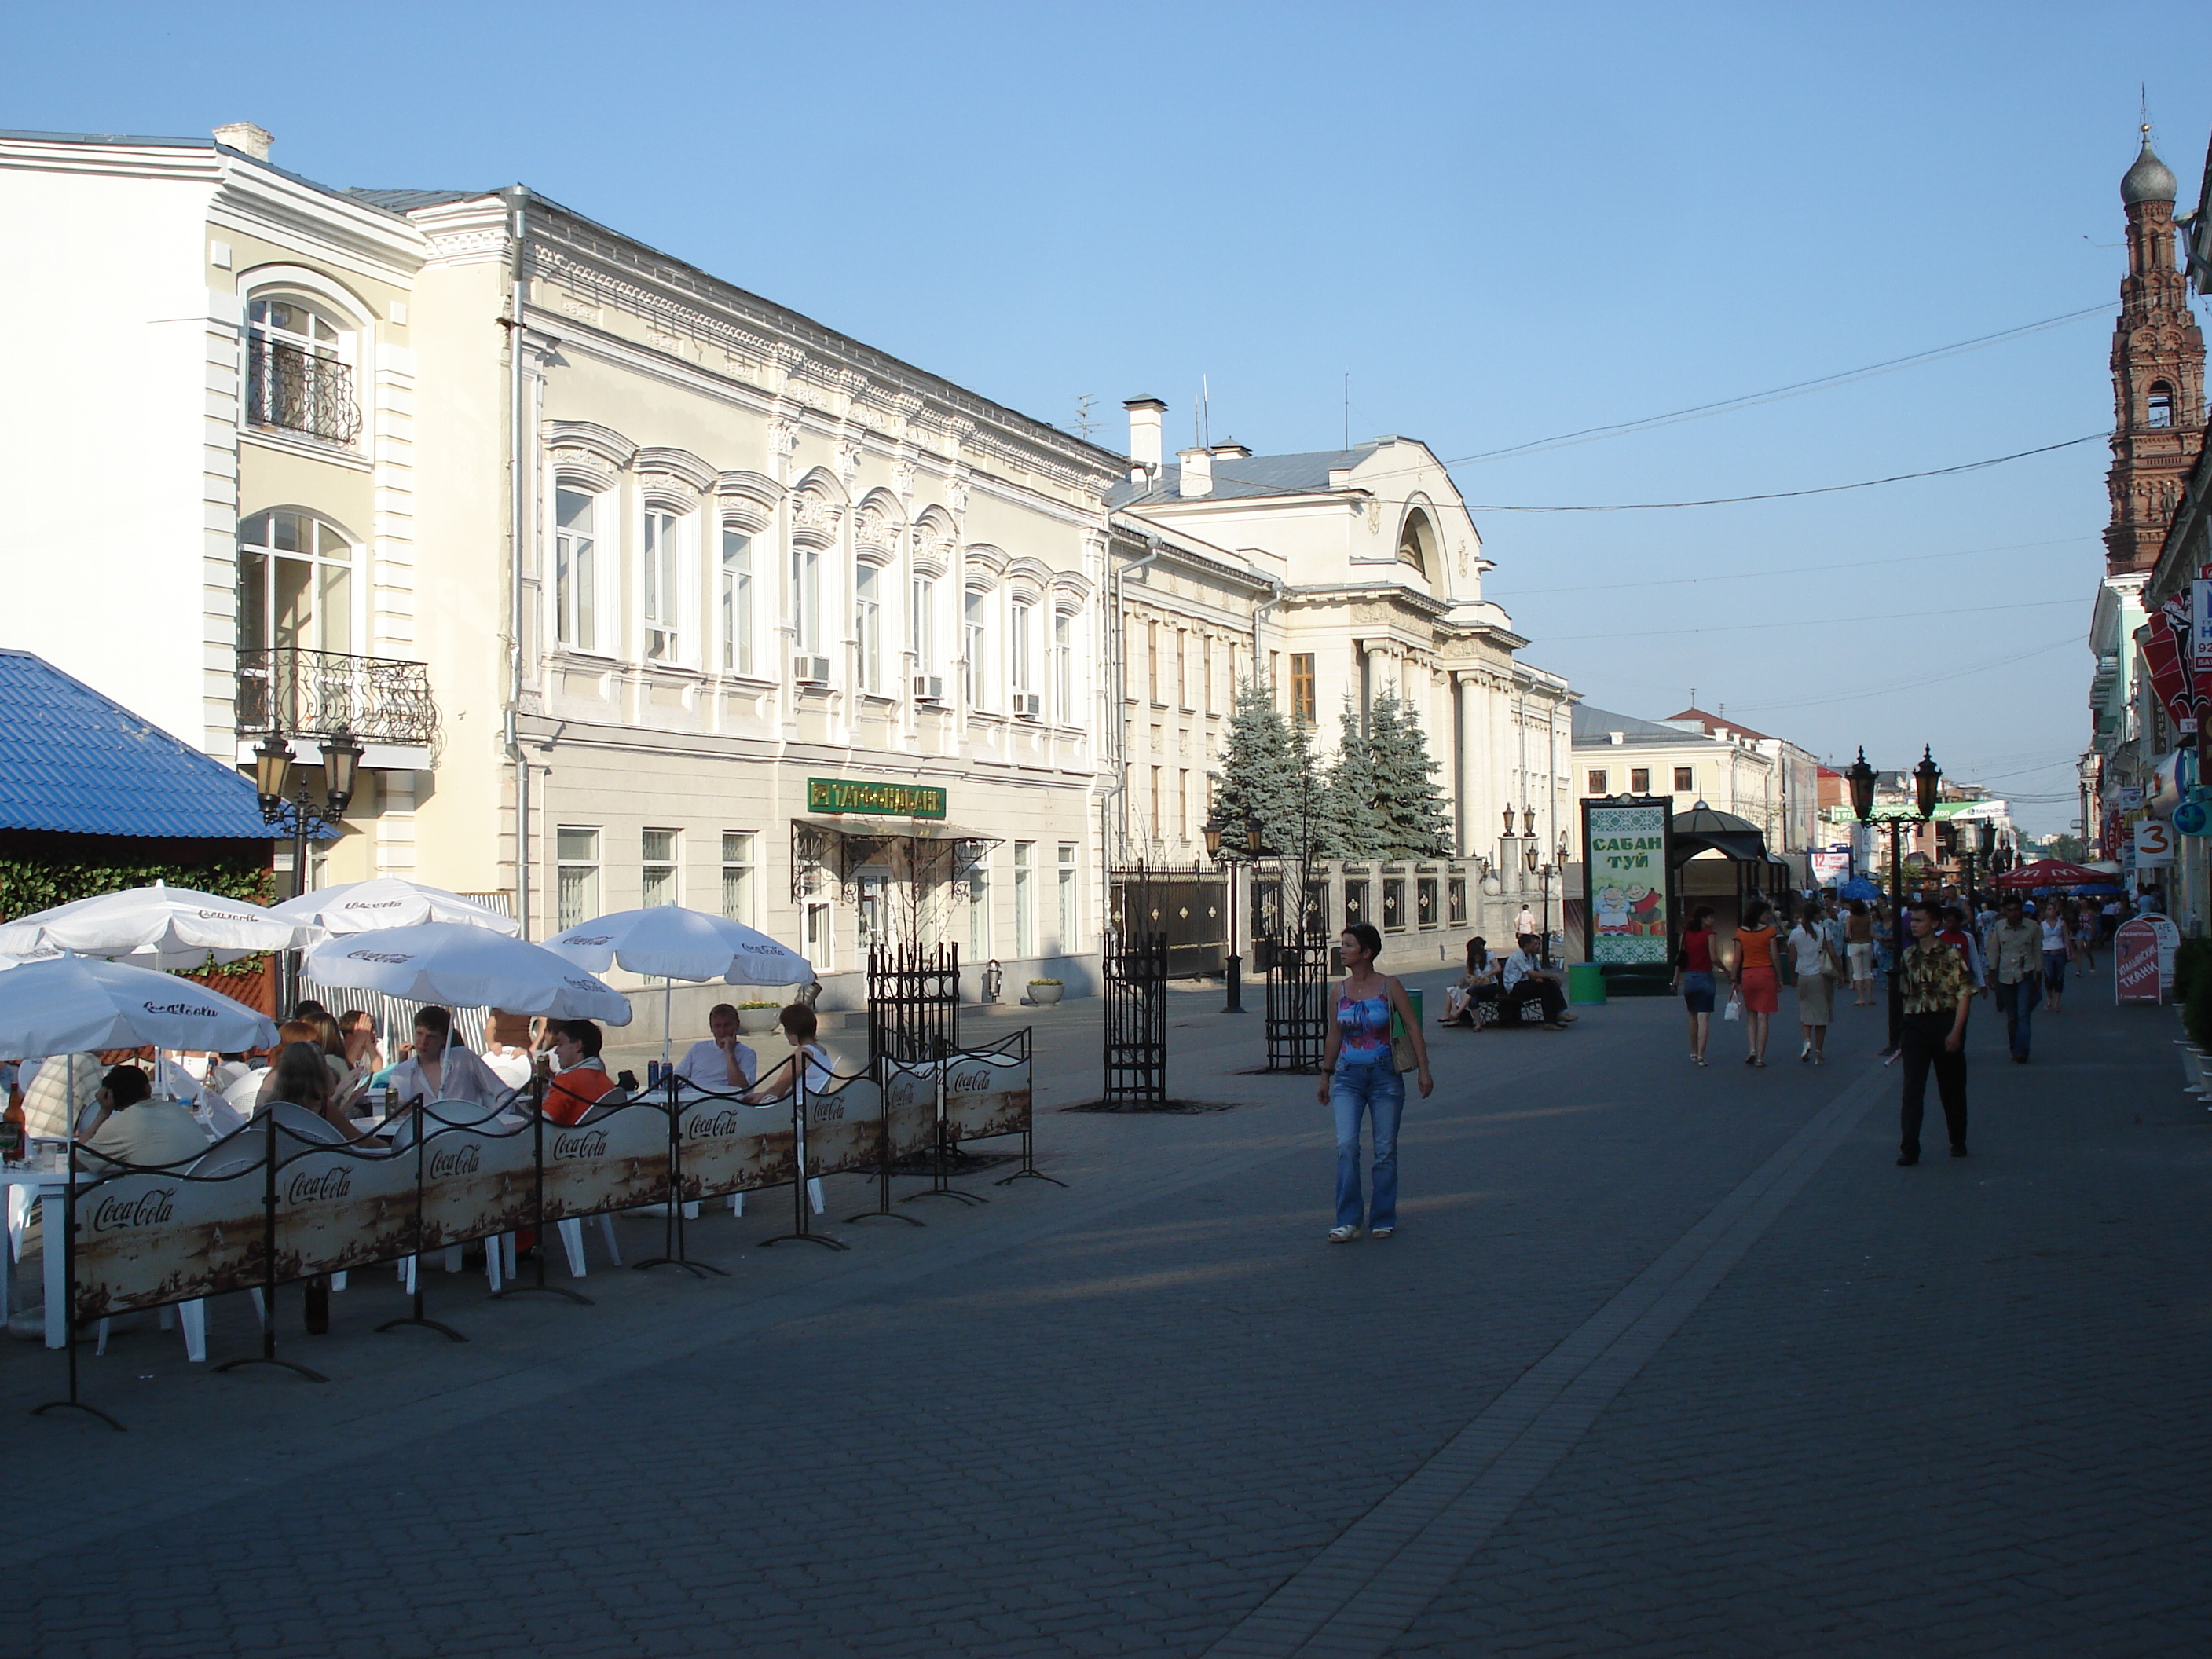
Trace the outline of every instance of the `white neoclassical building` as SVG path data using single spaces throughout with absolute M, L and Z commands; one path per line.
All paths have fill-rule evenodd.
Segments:
M 965 961 L 1085 977 L 1101 911 L 1101 627 L 1114 456 L 592 222 L 531 191 L 332 191 L 278 171 L 260 130 L 239 126 L 203 141 L 15 136 L 0 140 L 0 204 L 21 246 L 69 251 L 0 273 L 11 323 L 5 464 L 20 502 L 3 641 L 41 653 L 210 752 L 235 760 L 274 730 L 307 763 L 338 729 L 367 740 L 368 778 L 318 878 L 397 873 L 505 899 L 539 938 L 586 915 L 669 899 L 738 916 L 806 951 L 839 1004 L 871 945 L 901 937 L 957 943 Z M 90 310 L 99 328 L 52 328 Z

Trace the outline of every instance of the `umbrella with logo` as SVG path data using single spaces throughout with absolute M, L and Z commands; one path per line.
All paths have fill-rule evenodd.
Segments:
M 436 922 L 463 923 L 511 936 L 520 934 L 520 924 L 514 918 L 448 890 L 396 878 L 387 877 L 322 888 L 273 907 L 270 914 L 318 927 L 336 936 Z
M 513 1013 L 565 1018 L 590 1018 L 618 1027 L 629 1024 L 632 1016 L 629 1000 L 565 957 L 537 945 L 478 927 L 451 922 L 429 922 L 325 939 L 306 952 L 301 969 L 307 981 L 330 987 L 372 990 L 412 1001 L 453 1006 L 495 1007 Z
M 267 1017 L 240 1002 L 173 975 L 125 963 L 65 955 L 47 960 L 25 962 L 0 975 L 0 1057 L 21 1058 L 150 1047 L 167 1049 L 239 1051 L 273 1045 L 277 1029 Z
M 1996 884 L 2002 890 L 2023 891 L 2050 888 L 2069 888 L 2110 882 L 2109 874 L 2063 859 L 2048 858 L 2024 865 L 1999 877 Z
M 670 1003 L 674 979 L 698 981 L 714 980 L 738 985 L 802 985 L 814 979 L 814 969 L 805 957 L 753 928 L 718 915 L 669 904 L 613 913 L 573 927 L 548 942 L 547 948 L 596 973 L 617 965 L 628 972 L 664 978 L 664 1065 L 671 1056 Z
M 29 957 L 46 949 L 127 960 L 145 969 L 198 967 L 211 955 L 220 963 L 307 945 L 323 936 L 320 927 L 281 916 L 254 903 L 157 883 L 152 886 L 100 895 L 0 923 L 0 955 Z

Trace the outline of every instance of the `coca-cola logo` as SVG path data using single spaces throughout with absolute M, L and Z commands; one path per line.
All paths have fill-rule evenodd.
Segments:
M 573 988 L 586 991 L 603 991 L 608 988 L 600 981 L 588 975 L 579 976 L 568 975 L 564 977 L 564 982 Z
M 556 1135 L 553 1140 L 552 1153 L 556 1158 L 593 1158 L 605 1156 L 609 1146 L 609 1137 L 604 1129 L 595 1129 L 568 1134 Z
M 98 1199 L 92 1208 L 91 1224 L 95 1232 L 163 1224 L 171 1219 L 175 1188 L 148 1189 L 131 1195 L 112 1194 Z
M 948 1079 L 948 1091 L 956 1094 L 980 1094 L 991 1092 L 992 1078 L 988 1067 L 978 1066 L 952 1072 Z
M 341 907 L 348 911 L 364 911 L 399 908 L 404 902 L 394 899 L 383 901 L 352 901 Z
M 142 1005 L 149 1013 L 176 1015 L 212 1018 L 217 1017 L 217 1010 L 206 1006 L 185 1003 L 156 1004 L 149 1001 Z
M 687 1138 L 696 1139 L 730 1136 L 739 1133 L 744 1125 L 738 1109 L 726 1109 L 717 1112 L 696 1114 L 690 1119 L 686 1131 Z M 741 1109 L 750 1116 L 755 1109 Z
M 845 1115 L 845 1103 L 841 1098 L 825 1099 L 818 1097 L 811 1103 L 811 1121 L 818 1124 L 843 1121 Z
M 414 960 L 414 954 L 362 948 L 350 951 L 346 953 L 348 959 L 387 964 L 403 965 Z
M 295 1174 L 287 1189 L 287 1200 L 294 1204 L 332 1200 L 348 1196 L 350 1190 L 350 1171 L 341 1166 L 335 1166 L 319 1172 L 301 1171 Z
M 913 1105 L 917 1096 L 915 1081 L 909 1074 L 899 1073 L 889 1087 L 889 1098 L 891 1105 L 897 1108 L 904 1108 Z
M 246 919 L 241 912 L 222 909 L 202 908 L 196 913 L 201 919 L 231 921 Z
M 473 1143 L 464 1147 L 434 1152 L 428 1160 L 428 1173 L 432 1179 L 439 1179 L 475 1174 L 481 1168 L 482 1147 Z
M 562 936 L 560 943 L 569 945 L 599 945 L 608 944 L 612 937 L 606 935 L 586 935 L 572 933 Z

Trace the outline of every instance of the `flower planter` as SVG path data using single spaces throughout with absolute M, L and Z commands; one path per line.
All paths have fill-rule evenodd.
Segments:
M 740 1033 L 753 1036 L 763 1036 L 773 1032 L 777 1029 L 781 1006 L 755 1008 L 739 1008 L 737 1012 Z
M 1029 1000 L 1035 1006 L 1049 1006 L 1056 1004 L 1061 1000 L 1065 988 L 1062 984 L 1033 982 L 1028 986 Z

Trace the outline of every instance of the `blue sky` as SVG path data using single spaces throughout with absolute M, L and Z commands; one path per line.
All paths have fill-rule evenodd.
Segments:
M 2212 11 L 2011 5 L 1797 7 L 579 5 L 17 7 L 0 76 L 0 125 L 184 135 L 244 118 L 275 131 L 278 164 L 333 185 L 492 187 L 516 181 L 1026 412 L 1072 428 L 1087 394 L 1103 442 L 1121 444 L 1122 398 L 1159 395 L 1182 442 L 1202 375 L 1211 386 L 1211 433 L 1267 452 L 1334 446 L 1350 371 L 1352 437 L 1400 432 L 1455 458 L 1822 375 L 2096 306 L 2100 314 L 1947 360 L 1746 411 L 1455 470 L 1469 501 L 1502 506 L 1664 501 L 1808 488 L 1981 459 L 2109 429 L 2108 319 L 2123 264 L 2118 181 L 2136 152 L 2138 88 L 2190 204 L 2212 126 Z M 1697 696 L 1831 757 L 1907 764 L 1927 742 L 1950 774 L 2010 791 L 2033 829 L 2071 817 L 2070 762 L 2086 738 L 2087 623 L 2106 514 L 2104 446 L 2093 442 L 1988 471 L 1805 500 L 1665 513 L 1476 514 L 1529 659 L 1568 674 L 1592 704 L 1656 717 Z

